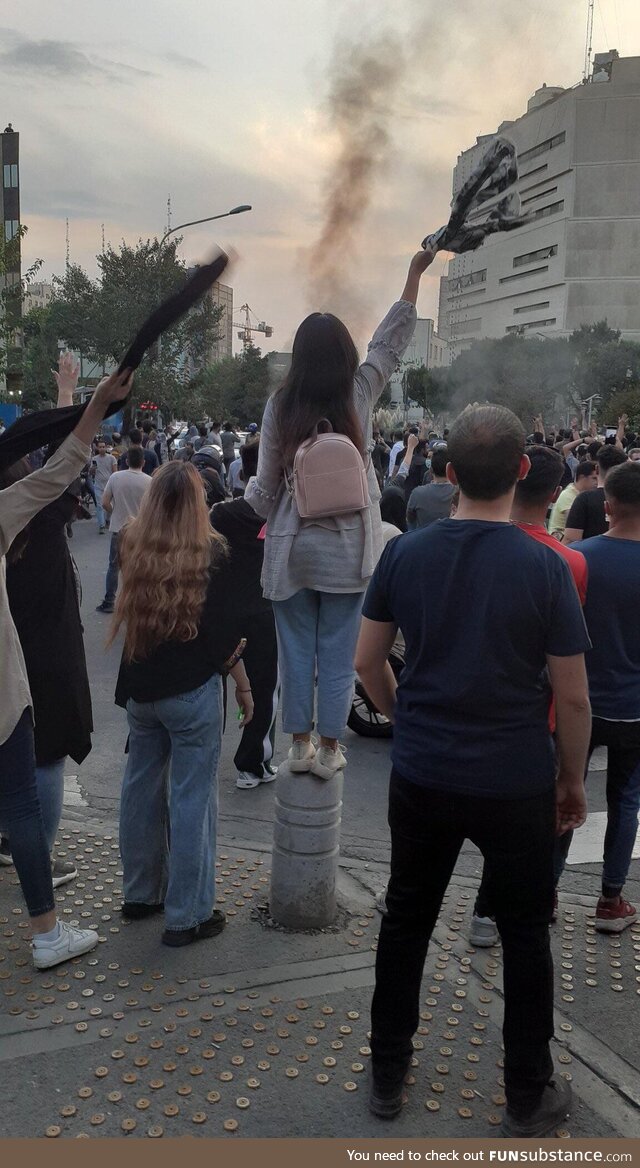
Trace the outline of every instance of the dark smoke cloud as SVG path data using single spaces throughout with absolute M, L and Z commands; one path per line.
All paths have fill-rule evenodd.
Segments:
M 350 267 L 354 257 L 358 231 L 371 202 L 375 180 L 388 160 L 391 144 L 391 123 L 393 104 L 405 67 L 405 59 L 396 38 L 385 36 L 365 43 L 344 45 L 336 53 L 327 105 L 329 122 L 340 142 L 337 159 L 328 180 L 323 211 L 323 223 L 318 239 L 309 254 L 309 281 L 311 301 L 320 310 L 330 307 L 339 314 L 348 313 L 351 324 L 358 323 L 365 306 L 362 296 L 355 292 Z
M 455 0 L 448 6 L 436 0 L 405 0 L 394 6 L 394 28 L 335 47 L 329 71 L 328 94 L 325 105 L 328 127 L 337 140 L 337 152 L 326 181 L 319 234 L 307 255 L 309 303 L 313 309 L 336 311 L 357 331 L 371 323 L 367 301 L 355 264 L 368 211 L 379 212 L 376 194 L 390 167 L 403 174 L 404 190 L 389 179 L 399 220 L 404 215 L 416 224 L 415 243 L 447 220 L 450 188 L 441 168 L 449 174 L 459 152 L 474 144 L 475 135 L 495 132 L 500 121 L 523 114 L 526 99 L 545 78 L 546 47 L 560 38 L 566 14 L 556 0 L 540 0 L 525 9 L 509 0 Z M 423 208 L 424 222 L 416 223 Z M 417 193 L 421 204 L 411 204 Z

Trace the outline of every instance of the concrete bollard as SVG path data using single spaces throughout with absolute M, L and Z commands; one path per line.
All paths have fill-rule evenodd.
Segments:
M 274 841 L 272 863 L 270 910 L 272 918 L 283 926 L 294 929 L 322 928 L 332 923 L 337 914 L 336 894 L 343 785 L 343 772 L 339 771 L 331 780 L 323 780 L 308 774 L 292 774 L 286 764 L 280 767 L 276 781 Z

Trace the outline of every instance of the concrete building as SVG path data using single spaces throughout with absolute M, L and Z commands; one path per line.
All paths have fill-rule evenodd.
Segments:
M 529 101 L 526 113 L 513 122 L 503 122 L 496 132 L 512 140 L 518 152 L 519 188 L 523 211 L 535 213 L 535 221 L 511 233 L 492 236 L 478 251 L 454 258 L 440 284 L 439 332 L 450 344 L 452 359 L 475 339 L 513 334 L 550 336 L 569 335 L 576 327 L 605 319 L 627 339 L 640 341 L 640 57 L 620 58 L 615 50 L 594 56 L 594 70 L 589 82 L 569 89 L 542 86 Z M 460 154 L 453 175 L 453 193 L 461 187 L 495 135 L 480 136 L 474 146 Z
M 210 295 L 213 305 L 222 307 L 223 311 L 218 328 L 220 338 L 211 349 L 210 361 L 215 362 L 233 356 L 233 288 L 217 281 L 212 287 Z
M 20 226 L 19 135 L 9 123 L 0 137 L 0 228 L 3 232 L 3 240 L 5 245 L 16 239 Z M 19 350 L 21 309 L 19 296 L 9 307 L 7 322 L 2 324 L 0 345 L 8 350 L 6 361 L 6 375 L 0 372 L 0 391 L 7 392 L 10 396 L 19 395 L 22 381 L 17 362 L 12 361 L 12 350 Z M 5 288 L 19 285 L 21 280 L 21 257 L 19 242 L 7 252 L 4 248 L 4 263 L 6 270 L 0 277 L 0 287 Z M 0 313 L 5 310 L 0 305 Z
M 390 379 L 391 401 L 391 408 L 402 406 L 404 401 L 403 378 L 407 370 L 411 368 L 425 367 L 429 369 L 446 367 L 450 362 L 449 342 L 437 333 L 433 319 L 427 318 L 418 318 L 413 336 L 399 368 Z M 419 411 L 421 417 L 423 412 Z
M 51 283 L 43 282 L 32 282 L 28 287 L 24 295 L 23 308 L 23 313 L 27 313 L 33 309 L 42 309 L 47 307 L 53 297 L 53 287 Z

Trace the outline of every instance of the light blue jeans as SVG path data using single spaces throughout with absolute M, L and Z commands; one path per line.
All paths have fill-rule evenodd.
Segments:
M 62 813 L 64 793 L 64 772 L 66 756 L 45 766 L 36 766 L 36 784 L 42 813 L 47 844 L 50 852 L 53 848 Z
M 344 733 L 353 697 L 355 675 L 353 665 L 360 624 L 364 593 L 341 594 L 302 589 L 286 600 L 273 602 L 278 643 L 279 667 L 281 677 L 283 730 L 289 734 L 304 734 L 313 729 L 315 687 L 317 681 L 317 731 L 323 737 L 338 739 Z
M 64 793 L 64 769 L 66 761 L 66 756 L 47 765 L 35 767 L 35 785 L 41 810 L 45 840 L 50 854 L 53 848 L 62 813 Z M 9 833 L 3 826 L 2 835 L 9 839 Z
M 120 814 L 120 844 L 124 875 L 124 899 L 128 902 L 155 904 L 164 902 L 166 929 L 187 930 L 211 918 L 215 896 L 215 853 L 218 799 L 217 772 L 221 746 L 222 719 L 220 674 L 214 674 L 205 684 L 195 690 L 147 704 L 128 700 L 129 752 L 122 788 Z

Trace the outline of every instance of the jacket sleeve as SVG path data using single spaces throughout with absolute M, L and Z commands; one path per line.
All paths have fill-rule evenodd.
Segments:
M 24 529 L 34 516 L 47 505 L 59 497 L 74 480 L 90 456 L 90 449 L 71 434 L 65 440 L 44 467 L 28 475 L 0 492 L 0 555 L 5 555 L 17 534 Z
M 267 519 L 272 508 L 283 479 L 283 466 L 272 399 L 270 397 L 265 409 L 261 430 L 257 474 L 249 480 L 245 492 L 245 499 L 260 517 Z
M 369 405 L 375 405 L 391 376 L 395 372 L 414 333 L 417 316 L 416 306 L 408 301 L 398 301 L 393 305 L 375 331 L 369 346 L 366 359 L 360 366 L 356 375 L 356 391 Z

